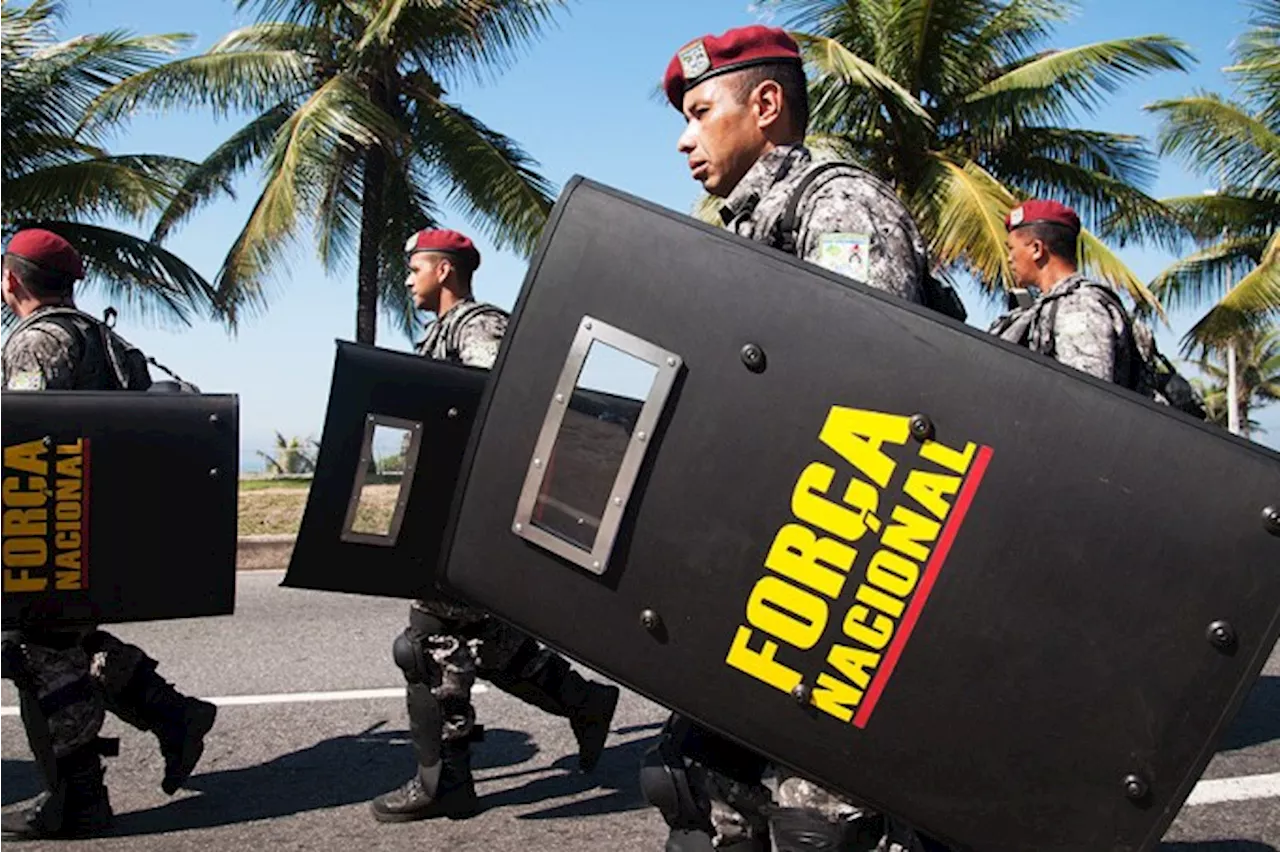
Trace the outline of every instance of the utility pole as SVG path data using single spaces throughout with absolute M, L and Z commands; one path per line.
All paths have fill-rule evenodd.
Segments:
M 1238 405 L 1236 341 L 1234 337 L 1228 341 L 1227 357 L 1227 394 L 1228 416 L 1228 428 L 1231 434 L 1239 435 L 1241 430 Z

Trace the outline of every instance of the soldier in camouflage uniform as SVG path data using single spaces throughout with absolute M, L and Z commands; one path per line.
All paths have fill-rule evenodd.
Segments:
M 27 630 L 8 637 L 22 678 L 33 691 L 48 726 L 60 789 L 46 791 L 35 802 L 4 815 L 4 832 L 26 838 L 95 833 L 105 828 L 112 817 L 101 759 L 108 747 L 98 736 L 107 709 L 136 728 L 156 734 L 165 762 L 163 790 L 172 795 L 190 775 L 203 751 L 203 739 L 214 723 L 216 706 L 181 694 L 156 673 L 157 662 L 140 649 L 90 625 L 79 629 Z M 27 390 L 120 390 L 119 375 L 108 361 L 107 349 L 116 338 L 94 318 L 74 311 L 73 288 L 84 272 L 80 256 L 64 238 L 43 229 L 28 229 L 13 235 L 3 257 L 3 302 L 20 319 L 2 348 L 4 392 Z
M 1126 330 L 1127 318 L 1119 298 L 1112 289 L 1078 273 L 1076 261 L 1080 221 L 1075 211 L 1055 201 L 1030 200 L 1013 209 L 1005 219 L 1010 267 L 1017 286 L 1044 294 L 1028 307 L 1010 312 L 995 321 L 989 331 L 1005 339 L 1055 358 L 1059 362 L 1109 382 L 1128 384 L 1136 356 Z
M 929 267 L 926 247 L 915 223 L 892 189 L 865 171 L 848 163 L 817 162 L 803 143 L 808 119 L 805 79 L 797 45 L 782 29 L 750 26 L 695 40 L 680 50 L 667 67 L 664 86 L 668 98 L 689 122 L 677 144 L 693 175 L 711 195 L 724 200 L 718 210 L 722 225 L 738 234 L 789 253 L 856 281 L 913 302 L 923 302 Z M 674 715 L 642 771 L 642 789 L 671 827 L 667 852 L 703 852 L 710 849 L 764 852 L 772 839 L 777 850 L 916 850 L 924 848 L 913 831 L 863 805 L 833 793 L 724 740 Z
M 429 600 L 412 601 L 408 628 L 393 644 L 393 656 L 407 679 L 407 709 L 418 769 L 402 787 L 374 799 L 371 810 L 378 821 L 397 822 L 444 816 L 456 818 L 475 814 L 477 803 L 471 772 L 469 745 L 479 731 L 470 695 L 477 675 L 536 707 L 569 720 L 579 746 L 579 766 L 589 772 L 601 756 L 619 696 L 619 688 L 585 680 L 563 658 L 505 622 L 442 595 Z M 507 326 L 507 314 L 498 307 L 474 301 L 470 281 L 481 257 L 469 239 L 455 231 L 429 230 L 417 233 L 406 243 L 410 272 L 407 283 L 416 307 L 436 314 L 417 350 L 420 355 L 490 370 Z

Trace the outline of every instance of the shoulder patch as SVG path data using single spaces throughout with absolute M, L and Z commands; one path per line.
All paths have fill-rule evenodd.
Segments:
M 817 262 L 820 266 L 854 280 L 866 284 L 870 282 L 870 233 L 856 233 L 838 232 L 821 235 L 819 242 L 819 251 Z
M 7 390 L 43 390 L 45 386 L 43 375 L 39 370 L 28 370 L 18 372 L 12 375 L 9 380 L 6 387 Z

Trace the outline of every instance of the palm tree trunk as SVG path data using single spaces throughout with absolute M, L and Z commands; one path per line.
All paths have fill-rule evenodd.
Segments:
M 358 343 L 374 345 L 376 337 L 378 291 L 379 244 L 382 230 L 385 226 L 383 211 L 383 187 L 386 165 L 384 152 L 375 146 L 367 152 L 363 177 L 361 230 L 358 263 L 356 337 Z

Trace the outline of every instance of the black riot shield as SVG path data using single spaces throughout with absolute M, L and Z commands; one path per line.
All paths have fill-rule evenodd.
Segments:
M 458 471 L 488 371 L 339 340 L 316 470 L 283 586 L 403 598 L 428 597 L 435 589 L 434 573 Z
M 872 803 L 960 847 L 985 851 L 1153 849 L 1196 781 L 1280 633 L 1280 455 L 948 319 L 621 193 L 575 178 L 560 198 L 532 264 L 474 428 L 441 568 L 445 585 L 632 688 L 830 787 Z
M 2 395 L 4 464 L 3 485 L 3 623 L 5 630 L 232 614 L 234 606 L 237 525 L 238 399 L 234 395 L 84 391 L 7 392 Z

